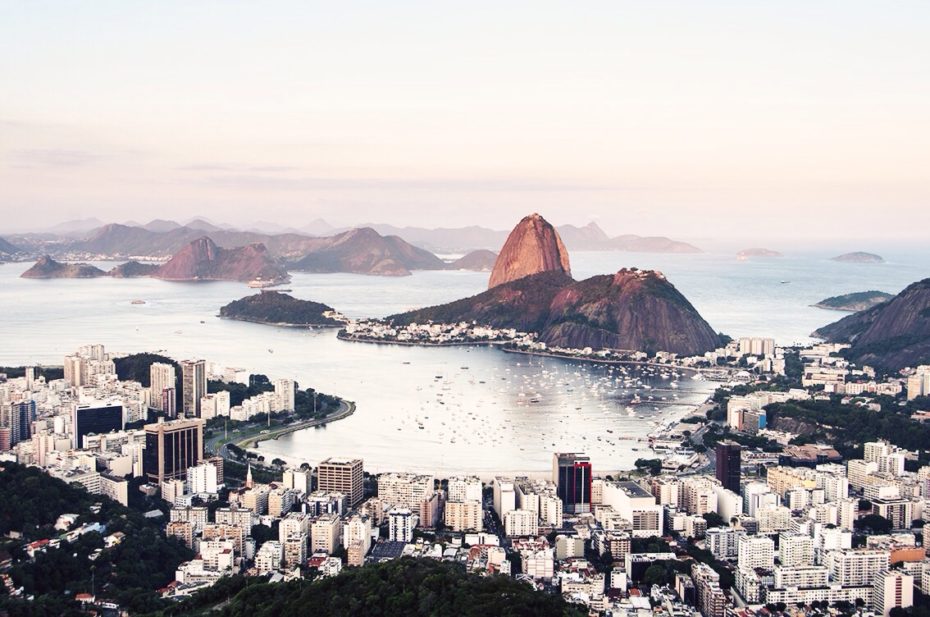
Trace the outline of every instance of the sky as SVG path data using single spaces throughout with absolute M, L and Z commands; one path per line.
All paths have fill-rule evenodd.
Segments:
M 927 237 L 930 211 L 930 1 L 682 1 L 342 2 L 0 1 L 0 230 L 34 229 L 89 216 L 108 221 L 205 218 L 242 226 L 260 220 L 298 228 L 320 217 L 335 225 L 377 222 L 434 227 L 479 224 L 504 230 L 533 210 L 560 224 L 596 221 L 610 234 L 633 233 L 680 237 L 811 238 L 843 236 L 886 239 Z

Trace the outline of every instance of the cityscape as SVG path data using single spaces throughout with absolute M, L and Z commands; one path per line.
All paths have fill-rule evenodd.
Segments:
M 691 2 L 486 3 L 122 2 L 0 3 L 0 325 L 0 617 L 930 617 L 930 174 L 929 3 Z

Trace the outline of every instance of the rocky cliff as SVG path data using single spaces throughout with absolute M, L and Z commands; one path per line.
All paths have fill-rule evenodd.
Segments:
M 57 261 L 46 255 L 37 260 L 34 265 L 24 272 L 21 276 L 23 278 L 46 279 L 57 278 L 93 278 L 105 276 L 106 272 L 92 265 L 84 263 L 63 263 Z
M 219 248 L 209 237 L 204 236 L 192 242 L 175 254 L 170 260 L 155 271 L 152 276 L 159 279 L 185 281 L 212 280 L 245 281 L 256 279 L 267 281 L 284 281 L 288 279 L 287 271 L 273 259 L 262 244 L 252 244 L 232 249 Z
M 446 268 L 446 263 L 428 251 L 413 246 L 397 236 L 383 236 L 372 228 L 360 228 L 344 232 L 330 238 L 322 239 L 316 248 L 291 264 L 292 269 L 320 273 L 346 272 L 387 276 L 403 276 L 410 275 L 412 270 L 440 270 Z
M 557 231 L 540 214 L 532 214 L 521 220 L 509 235 L 496 260 L 489 282 L 489 289 L 524 277 L 543 272 L 556 272 L 570 276 L 570 267 L 568 253 Z
M 846 355 L 856 362 L 872 365 L 887 371 L 896 371 L 902 368 L 930 362 L 930 279 L 925 279 L 909 286 L 891 300 L 864 311 L 846 317 L 814 332 L 813 336 L 832 342 L 852 343 Z

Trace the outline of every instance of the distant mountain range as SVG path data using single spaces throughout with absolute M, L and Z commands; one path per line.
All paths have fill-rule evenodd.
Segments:
M 383 236 L 396 236 L 415 246 L 435 253 L 456 254 L 481 249 L 497 250 L 503 243 L 509 232 L 478 226 L 446 228 L 399 227 L 387 224 L 367 224 L 349 228 L 336 228 L 319 218 L 302 227 L 261 221 L 243 228 L 209 222 L 198 217 L 182 224 L 172 220 L 156 219 L 144 224 L 133 222 L 105 224 L 92 218 L 62 223 L 40 233 L 12 235 L 34 254 L 86 251 L 92 253 L 100 248 L 104 254 L 120 257 L 135 255 L 168 256 L 188 242 L 207 232 L 219 245 L 228 247 L 261 242 L 275 255 L 294 258 L 302 248 L 301 238 L 330 237 L 354 229 L 371 228 Z M 574 251 L 622 251 L 672 253 L 697 253 L 702 251 L 693 245 L 659 236 L 647 237 L 628 234 L 611 238 L 594 222 L 584 226 L 562 225 L 558 230 L 568 248 Z
M 906 367 L 930 363 L 930 278 L 912 284 L 892 299 L 860 312 L 855 313 L 815 331 L 812 336 L 832 342 L 852 344 L 846 356 L 857 362 L 874 366 L 887 371 L 896 371 Z

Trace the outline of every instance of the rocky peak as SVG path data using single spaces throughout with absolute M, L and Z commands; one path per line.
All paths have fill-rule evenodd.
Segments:
M 522 219 L 509 235 L 495 263 L 489 282 L 489 288 L 542 272 L 559 272 L 570 276 L 570 264 L 567 250 L 555 228 L 539 214 L 534 213 Z

